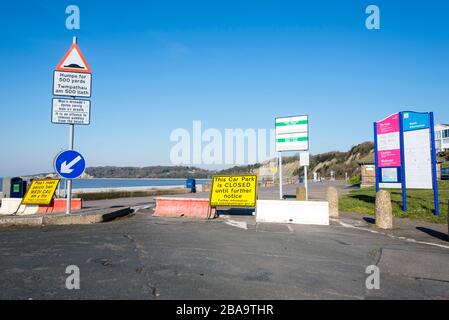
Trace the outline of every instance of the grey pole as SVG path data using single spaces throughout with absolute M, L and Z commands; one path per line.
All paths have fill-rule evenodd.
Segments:
M 308 166 L 304 166 L 304 177 L 305 193 L 305 198 L 307 202 L 308 200 L 308 175 L 307 170 L 308 172 Z
M 68 178 L 67 182 L 67 186 L 66 195 L 67 199 L 66 206 L 66 214 L 71 214 L 71 208 L 72 184 L 72 180 Z M 74 146 L 74 124 L 70 124 L 69 127 L 69 150 L 73 150 Z M 77 44 L 77 38 L 75 35 L 73 38 L 73 44 Z M 75 99 L 75 97 L 72 98 Z
M 69 179 L 67 181 L 67 197 L 66 210 L 66 214 L 70 214 L 71 212 L 71 201 L 72 185 L 72 181 L 73 180 Z M 74 146 L 74 126 L 75 125 L 71 124 L 69 126 L 69 150 L 73 150 Z
M 283 187 L 282 170 L 282 152 L 279 152 L 279 184 L 280 196 L 280 200 L 283 200 Z

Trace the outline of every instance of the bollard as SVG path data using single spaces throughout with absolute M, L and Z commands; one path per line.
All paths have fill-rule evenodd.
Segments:
M 383 229 L 393 229 L 393 217 L 392 212 L 391 197 L 389 192 L 384 190 L 380 190 L 376 195 L 375 206 L 375 218 L 377 227 Z
M 326 200 L 329 204 L 329 217 L 334 218 L 338 218 L 339 216 L 339 203 L 338 192 L 336 188 L 334 187 L 328 187 L 326 193 Z
M 296 200 L 301 201 L 306 201 L 306 191 L 304 186 L 297 186 L 296 189 Z

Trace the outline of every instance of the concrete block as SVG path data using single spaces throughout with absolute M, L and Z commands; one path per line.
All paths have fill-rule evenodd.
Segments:
M 296 189 L 296 200 L 301 201 L 306 201 L 306 191 L 305 186 L 297 186 Z
M 385 190 L 380 190 L 376 195 L 375 205 L 376 227 L 383 229 L 393 229 L 393 217 L 392 210 L 391 197 L 389 192 Z
M 329 206 L 328 202 L 316 201 L 297 201 L 275 200 L 258 200 L 256 210 L 256 221 L 261 222 L 286 223 L 316 225 L 329 225 Z
M 339 203 L 338 192 L 336 188 L 334 187 L 328 187 L 326 193 L 326 200 L 329 204 L 329 216 L 332 218 L 338 218 L 339 216 Z

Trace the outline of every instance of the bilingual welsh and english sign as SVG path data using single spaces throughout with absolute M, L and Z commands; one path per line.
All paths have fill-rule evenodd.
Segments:
M 234 207 L 256 207 L 257 189 L 257 175 L 221 175 L 219 176 L 213 176 L 210 197 L 210 206 L 213 207 L 221 206 Z
M 90 100 L 63 99 L 57 98 L 52 99 L 52 123 L 60 124 L 90 125 Z
M 53 95 L 58 96 L 69 96 L 76 97 L 87 98 L 91 97 L 91 92 L 92 78 L 91 74 L 71 72 L 67 72 L 55 70 L 54 74 L 53 89 Z
M 435 214 L 439 214 L 438 195 L 438 190 L 436 170 L 436 157 L 433 118 L 433 112 L 427 112 L 423 113 L 409 111 L 396 113 L 378 122 L 374 123 L 375 147 L 376 179 L 376 191 L 380 188 L 402 188 L 403 202 L 403 210 L 407 212 L 406 193 L 407 188 L 412 189 L 433 189 L 434 195 Z
M 74 98 L 90 98 L 91 94 L 92 78 L 91 69 L 76 43 L 73 43 L 72 45 L 58 64 L 54 72 L 53 85 L 53 95 L 60 97 L 52 99 L 52 123 L 59 124 L 63 124 L 86 125 L 90 124 L 90 100 L 77 100 Z M 62 98 L 63 96 L 68 98 Z
M 275 130 L 276 152 L 291 151 L 307 151 L 309 148 L 309 120 L 307 114 L 302 116 L 297 116 L 277 118 L 275 120 Z
M 33 180 L 30 187 L 27 192 L 23 199 L 22 204 L 27 205 L 49 205 L 52 200 L 57 187 L 60 181 L 59 179 L 44 179 L 40 180 Z

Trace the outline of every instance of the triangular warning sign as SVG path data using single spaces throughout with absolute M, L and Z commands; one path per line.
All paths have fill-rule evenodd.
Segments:
M 78 72 L 83 73 L 91 73 L 91 70 L 87 62 L 81 52 L 77 44 L 73 44 L 59 63 L 56 68 L 57 72 L 58 71 Z

